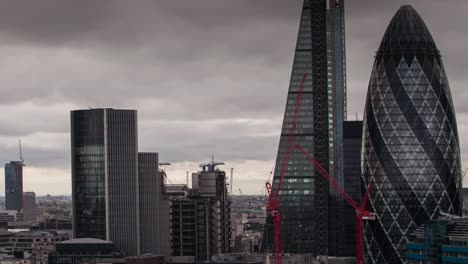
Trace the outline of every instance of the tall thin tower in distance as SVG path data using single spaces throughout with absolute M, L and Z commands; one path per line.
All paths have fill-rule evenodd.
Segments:
M 19 210 L 23 209 L 23 171 L 24 161 L 22 156 L 22 152 L 21 141 L 19 141 L 19 147 L 20 161 L 11 161 L 5 165 L 5 206 L 6 210 Z

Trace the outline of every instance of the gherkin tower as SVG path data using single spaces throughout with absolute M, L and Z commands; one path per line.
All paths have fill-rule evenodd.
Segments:
M 405 5 L 398 10 L 389 24 L 376 55 L 369 85 L 365 110 L 363 134 L 362 159 L 363 180 L 365 184 L 371 183 L 370 207 L 377 215 L 377 220 L 366 222 L 365 231 L 367 263 L 405 263 L 404 252 L 408 237 L 416 228 L 428 220 L 437 219 L 440 213 L 460 214 L 461 210 L 460 192 L 461 186 L 461 175 L 459 141 L 454 108 L 447 78 L 439 51 L 427 27 L 419 15 L 411 6 Z

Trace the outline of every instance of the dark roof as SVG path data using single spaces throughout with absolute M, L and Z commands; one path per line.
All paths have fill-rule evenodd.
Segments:
M 378 53 L 384 53 L 405 52 L 409 51 L 418 52 L 439 52 L 432 37 L 427 27 L 422 19 L 413 7 L 409 5 L 404 5 L 399 9 L 392 19 L 385 33 L 380 45 Z
M 345 121 L 343 124 L 343 130 L 344 138 L 360 138 L 362 137 L 363 121 Z

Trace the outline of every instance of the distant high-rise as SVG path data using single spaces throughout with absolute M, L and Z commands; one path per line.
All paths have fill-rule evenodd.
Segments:
M 43 212 L 42 208 L 37 208 L 36 205 L 36 194 L 33 192 L 24 192 L 23 195 L 23 211 L 22 209 L 24 221 L 33 221 L 37 219 Z
M 94 238 L 113 241 L 118 249 L 122 251 L 127 255 L 138 255 L 140 251 L 139 213 L 138 176 L 137 112 L 133 110 L 99 109 L 76 110 L 71 112 L 72 189 L 73 205 L 73 232 L 75 238 Z
M 140 224 L 141 254 L 145 254 L 149 253 L 156 254 L 162 254 L 162 249 L 170 241 L 168 236 L 165 241 L 162 236 L 165 231 L 161 229 L 169 229 L 169 224 L 165 226 L 161 224 L 163 217 L 166 217 L 163 213 L 167 214 L 167 218 L 169 218 L 169 205 L 162 202 L 163 196 L 162 189 L 163 181 L 159 169 L 159 162 L 158 153 L 146 153 L 138 153 L 139 197 Z M 167 206 L 167 208 L 162 207 Z
M 334 177 L 341 186 L 345 188 L 345 181 L 344 166 L 343 147 L 344 149 L 344 122 L 346 119 L 347 110 L 346 99 L 346 69 L 345 34 L 345 9 L 344 0 L 329 0 L 327 14 L 327 62 L 328 84 L 328 99 L 329 149 L 329 174 Z M 329 245 L 328 255 L 339 256 L 349 256 L 350 251 L 355 251 L 351 241 L 345 239 L 346 233 L 345 226 L 349 222 L 350 218 L 348 214 L 350 207 L 331 185 L 329 188 Z
M 342 186 L 343 182 L 343 123 L 346 118 L 346 82 L 344 0 L 304 0 L 284 116 L 273 181 L 273 189 L 277 188 L 281 172 L 283 159 L 288 147 L 287 143 L 290 129 L 294 114 L 295 100 L 304 75 L 307 74 L 293 145 L 298 144 L 315 157 Z M 290 156 L 281 193 L 280 211 L 282 216 L 282 229 L 283 251 L 291 253 L 311 253 L 317 255 L 341 255 L 343 248 L 350 246 L 344 244 L 341 229 L 345 221 L 344 210 L 345 205 L 343 200 L 315 170 L 302 155 L 293 154 Z M 267 251 L 271 251 L 273 247 L 273 225 L 271 217 L 267 217 L 264 239 L 264 246 Z
M 36 196 L 35 192 L 24 192 L 23 197 L 24 201 L 23 199 L 24 205 L 24 209 L 36 209 Z
M 368 91 L 364 118 L 362 164 L 363 177 L 366 183 L 371 183 L 370 207 L 377 215 L 376 221 L 367 221 L 365 228 L 365 237 L 367 252 L 367 263 L 405 263 L 404 253 L 408 237 L 417 227 L 432 219 L 437 219 L 441 212 L 458 215 L 461 211 L 460 191 L 461 187 L 461 172 L 459 142 L 454 108 L 448 82 L 439 51 L 427 27 L 416 11 L 409 5 L 401 7 L 390 22 L 376 55 Z
M 12 161 L 9 163 L 5 164 L 5 202 L 6 210 L 19 210 L 23 209 L 23 161 Z

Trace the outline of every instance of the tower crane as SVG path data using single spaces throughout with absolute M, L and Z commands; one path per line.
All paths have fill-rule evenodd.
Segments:
M 24 157 L 23 159 L 22 150 L 21 139 L 19 139 L 19 147 L 20 161 L 22 166 L 25 166 Z
M 275 189 L 273 189 L 271 184 L 269 181 L 265 183 L 269 199 L 267 207 L 267 211 L 272 217 L 274 226 L 273 230 L 274 234 L 274 246 L 275 264 L 282 264 L 282 256 L 281 221 L 281 215 L 279 210 L 280 198 L 280 193 L 282 189 L 283 184 L 286 172 L 286 168 L 289 160 L 291 149 L 294 139 L 294 135 L 296 128 L 301 103 L 303 94 L 305 81 L 307 77 L 307 73 L 305 73 L 302 80 L 299 91 L 296 96 L 294 112 L 292 121 L 289 130 L 287 142 L 286 151 L 282 159 L 280 177 Z
M 317 161 L 305 150 L 299 145 L 296 145 L 295 148 L 303 154 L 306 158 L 315 168 L 320 174 L 323 177 L 327 180 L 342 197 L 350 205 L 355 209 L 356 215 L 356 264 L 364 264 L 364 252 L 363 229 L 363 220 L 375 220 L 376 214 L 365 209 L 369 198 L 369 194 L 371 187 L 371 181 L 369 184 L 361 205 L 360 206 L 342 189 L 333 177 L 331 177 L 318 161 Z

